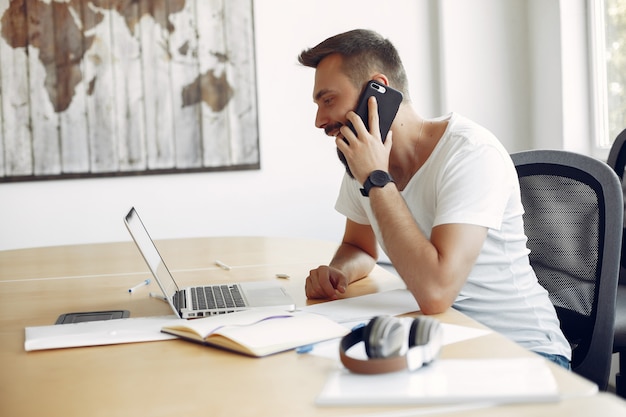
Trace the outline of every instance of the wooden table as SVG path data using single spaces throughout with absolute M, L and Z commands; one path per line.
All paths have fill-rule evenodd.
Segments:
M 166 315 L 172 312 L 166 304 L 148 296 L 149 291 L 159 291 L 155 283 L 132 294 L 127 289 L 151 276 L 136 247 L 130 242 L 39 248 L 0 252 L 0 416 L 218 416 L 327 416 L 360 415 L 391 416 L 407 407 L 316 407 L 313 402 L 336 363 L 325 358 L 288 352 L 260 359 L 251 358 L 178 340 L 30 352 L 24 351 L 24 327 L 52 325 L 60 314 L 71 312 L 125 309 L 134 317 Z M 276 280 L 276 274 L 289 274 L 290 280 L 279 279 L 300 307 L 310 303 L 304 295 L 304 280 L 309 270 L 328 262 L 337 246 L 333 243 L 304 239 L 249 237 L 225 237 L 160 241 L 156 244 L 180 285 L 237 280 Z M 503 406 L 478 410 L 465 410 L 464 416 L 573 416 L 626 415 L 626 403 L 611 394 L 597 394 L 595 384 L 550 364 L 565 399 L 559 403 Z M 499 334 L 491 333 L 485 336 L 446 346 L 442 358 L 511 358 L 533 355 Z M 377 266 L 371 276 L 352 285 L 347 292 L 347 297 L 404 287 L 399 278 Z M 483 327 L 457 311 L 451 309 L 435 317 L 444 322 L 476 327 Z M 229 272 L 215 265 L 217 259 L 231 266 Z

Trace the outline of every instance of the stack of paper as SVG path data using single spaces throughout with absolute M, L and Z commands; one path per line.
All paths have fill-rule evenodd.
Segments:
M 364 375 L 354 374 L 344 369 L 334 372 L 330 377 L 316 401 L 318 405 L 406 405 L 429 404 L 474 403 L 491 403 L 496 404 L 526 402 L 542 402 L 557 401 L 559 396 L 556 382 L 544 358 L 531 358 L 468 360 L 438 360 L 427 366 L 412 372 L 406 371 L 375 375 Z

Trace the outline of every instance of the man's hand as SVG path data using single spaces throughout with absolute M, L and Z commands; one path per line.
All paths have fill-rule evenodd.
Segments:
M 355 112 L 351 111 L 345 116 L 352 124 L 357 133 L 356 135 L 346 124 L 340 128 L 341 136 L 337 137 L 336 142 L 337 148 L 343 153 L 352 172 L 356 180 L 363 184 L 371 172 L 377 169 L 387 171 L 389 163 L 389 156 L 392 144 L 392 132 L 389 131 L 384 145 L 380 137 L 378 107 L 376 98 L 373 96 L 368 99 L 369 125 L 370 131 L 368 132 L 362 120 Z
M 347 277 L 338 269 L 323 265 L 310 271 L 309 275 L 306 279 L 305 290 L 307 298 L 328 298 L 332 300 L 337 299 L 339 295 L 345 293 L 348 283 Z

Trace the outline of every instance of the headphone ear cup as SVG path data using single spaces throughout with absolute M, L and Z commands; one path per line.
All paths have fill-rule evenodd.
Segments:
M 419 318 L 415 318 L 412 322 L 410 326 L 409 334 L 408 339 L 408 347 L 410 348 L 418 345 L 417 334 L 418 336 L 418 328 L 420 324 L 420 322 Z
M 409 347 L 424 346 L 433 340 L 435 335 L 439 331 L 439 322 L 429 317 L 416 317 L 413 321 L 410 327 L 409 336 Z
M 414 347 L 424 347 L 424 365 L 434 360 L 438 355 L 441 348 L 442 329 L 438 321 L 429 317 L 417 317 L 411 325 L 409 335 L 409 348 Z
M 401 321 L 396 318 L 391 318 L 391 319 L 382 330 L 383 331 L 381 349 L 379 353 L 383 358 L 387 358 L 400 355 L 403 346 L 405 342 L 406 334 Z
M 363 338 L 367 355 L 371 358 L 385 358 L 397 355 L 401 352 L 404 339 L 404 330 L 402 324 L 398 319 L 388 316 L 378 316 L 372 319 L 366 327 L 363 334 Z
M 366 326 L 363 331 L 363 340 L 367 356 L 371 358 L 376 357 L 376 346 L 372 347 L 370 341 L 370 337 L 373 328 L 378 326 L 380 320 L 382 320 L 382 316 L 376 316 L 370 320 L 370 321 Z

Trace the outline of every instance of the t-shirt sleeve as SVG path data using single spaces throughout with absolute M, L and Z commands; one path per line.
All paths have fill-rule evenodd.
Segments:
M 359 224 L 368 225 L 370 224 L 367 214 L 362 205 L 362 196 L 359 190 L 360 186 L 357 181 L 346 174 L 344 174 L 338 197 L 334 208 L 349 219 Z

